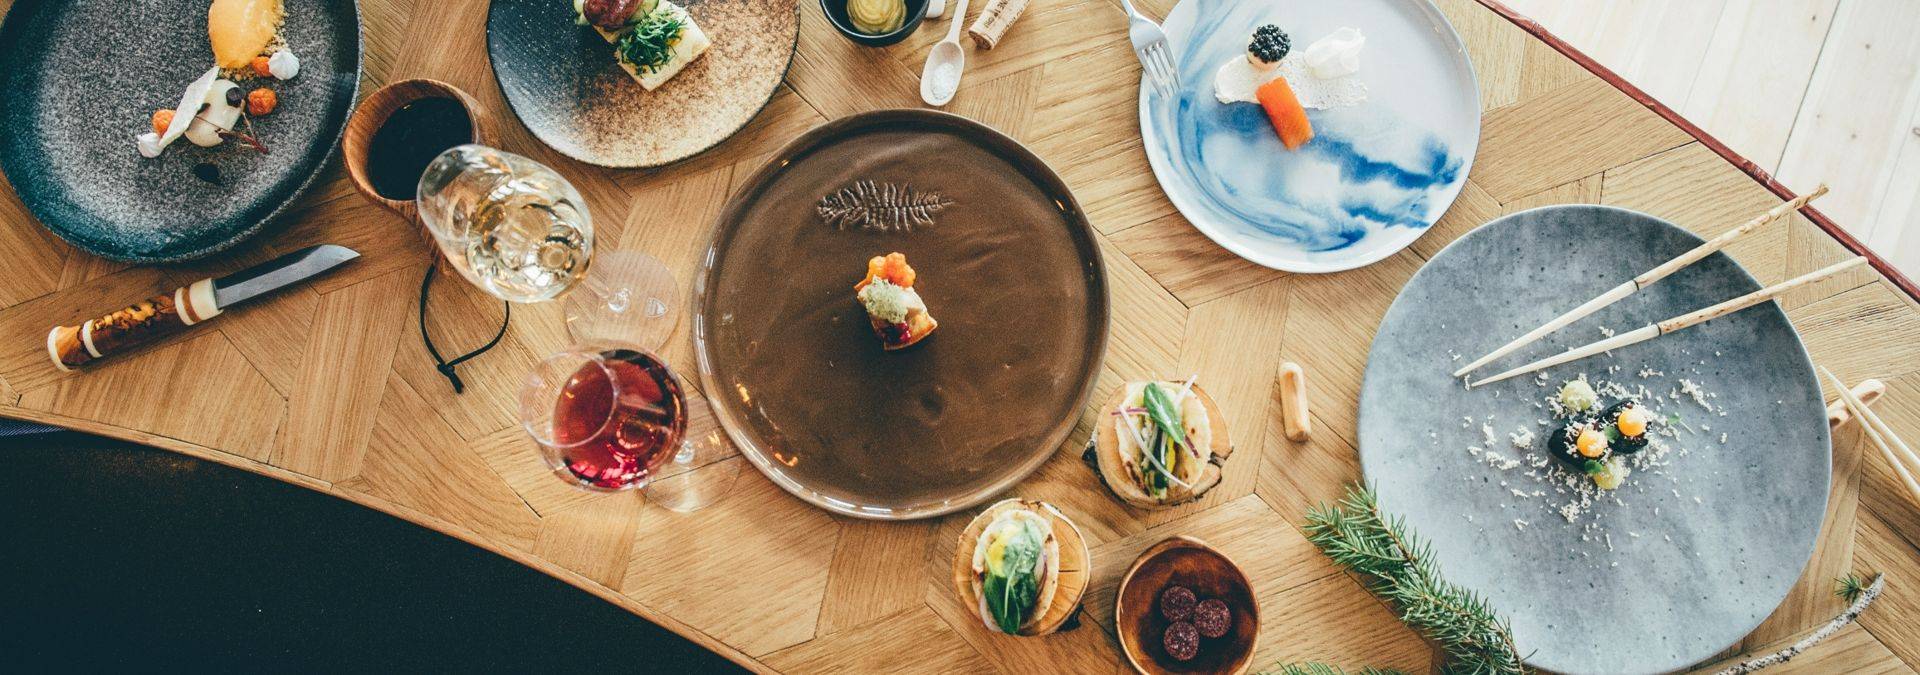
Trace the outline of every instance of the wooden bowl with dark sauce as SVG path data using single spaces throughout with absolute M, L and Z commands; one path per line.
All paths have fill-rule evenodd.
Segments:
M 1199 539 L 1176 535 L 1145 550 L 1123 576 L 1115 597 L 1115 630 L 1126 659 L 1138 672 L 1147 675 L 1174 673 L 1221 673 L 1238 675 L 1247 671 L 1258 643 L 1259 619 L 1258 600 L 1243 570 L 1226 556 Z M 1226 634 L 1218 638 L 1200 638 L 1197 656 L 1185 661 L 1174 659 L 1167 651 L 1162 640 L 1170 623 L 1159 607 L 1162 590 L 1174 585 L 1190 588 L 1200 600 L 1218 598 L 1230 609 L 1231 622 Z
M 496 137 L 492 120 L 471 96 L 451 84 L 429 79 L 411 79 L 390 84 L 372 93 L 357 107 L 348 124 L 342 143 L 344 162 L 354 187 L 371 202 L 388 209 L 410 221 L 418 221 L 417 208 L 413 199 L 419 175 L 433 158 L 446 149 L 465 143 L 491 145 Z

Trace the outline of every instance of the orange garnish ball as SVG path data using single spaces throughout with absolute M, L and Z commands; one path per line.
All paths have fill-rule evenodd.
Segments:
M 165 134 L 167 129 L 175 117 L 175 111 L 170 109 L 161 109 L 154 112 L 151 119 L 151 123 L 154 133 L 161 135 Z
M 1576 448 L 1580 455 L 1589 458 L 1599 458 L 1605 455 L 1608 443 L 1605 435 L 1597 429 L 1587 428 L 1580 431 L 1576 439 Z
M 1638 406 L 1625 408 L 1618 416 L 1616 422 L 1618 428 L 1622 435 L 1630 437 L 1637 437 L 1643 435 L 1647 429 L 1648 421 L 1646 412 Z
M 274 111 L 277 105 L 277 96 L 271 89 L 263 88 L 257 88 L 247 94 L 247 111 L 249 115 L 258 116 L 266 115 Z
M 867 273 L 869 278 L 877 278 L 886 280 L 895 285 L 905 288 L 912 287 L 916 279 L 916 273 L 908 264 L 903 253 L 893 252 L 883 256 L 875 256 L 869 260 Z
M 263 77 L 271 77 L 271 71 L 269 65 L 269 57 L 262 55 L 253 58 L 250 63 L 251 70 L 257 75 Z

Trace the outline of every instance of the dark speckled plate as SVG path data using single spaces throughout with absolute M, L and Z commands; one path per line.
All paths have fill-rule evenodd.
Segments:
M 506 98 L 516 115 L 543 143 L 572 158 L 600 166 L 630 168 L 658 166 L 684 159 L 713 147 L 734 134 L 765 106 L 782 80 L 792 59 L 799 29 L 796 0 L 681 0 L 713 44 L 705 54 L 655 91 L 647 91 L 613 61 L 612 47 L 595 30 L 574 24 L 571 3 L 566 0 L 492 0 L 487 27 L 490 61 Z
M 1593 358 L 1467 391 L 1449 375 L 1456 367 L 1606 290 L 1699 244 L 1700 238 L 1653 216 L 1598 205 L 1535 209 L 1499 219 L 1455 241 L 1415 274 L 1389 309 L 1374 340 L 1361 394 L 1359 418 L 1360 461 L 1383 506 L 1428 539 L 1447 577 L 1482 594 L 1510 619 L 1519 649 L 1536 668 L 1569 673 L 1651 673 L 1677 670 L 1712 656 L 1749 632 L 1778 605 L 1809 559 L 1828 497 L 1831 452 L 1822 396 L 1807 354 L 1782 309 L 1771 303 Z M 1537 467 L 1550 413 L 1539 406 L 1565 381 L 1581 374 L 1637 391 L 1656 416 L 1680 415 L 1643 459 L 1659 461 L 1634 471 L 1619 489 L 1568 519 L 1557 509 L 1572 502 L 1563 470 Z M 1624 331 L 1735 297 L 1761 287 L 1731 257 L 1717 253 L 1486 368 L 1484 376 L 1603 337 L 1603 329 Z M 1695 383 L 1705 404 L 1681 390 Z
M 0 27 L 0 90 L 9 94 L 0 112 L 0 166 L 25 205 L 51 231 L 82 249 L 107 258 L 144 263 L 174 262 L 212 255 L 260 232 L 308 186 L 328 162 L 354 105 L 361 57 L 358 12 L 354 0 L 287 0 L 283 36 L 302 63 L 301 75 L 290 81 L 268 81 L 280 99 L 277 111 L 254 122 L 255 133 L 272 151 L 263 156 L 231 141 L 214 148 L 199 148 L 182 138 L 157 159 L 142 159 L 135 150 L 135 136 L 148 130 L 153 110 L 174 107 L 186 87 L 213 65 L 207 34 L 207 0 L 17 0 Z M 203 161 L 219 166 L 222 183 L 214 186 L 195 178 L 192 168 Z

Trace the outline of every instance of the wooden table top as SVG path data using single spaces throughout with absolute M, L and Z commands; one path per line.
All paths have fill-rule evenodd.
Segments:
M 1138 73 L 1116 0 L 1036 0 L 996 50 L 970 52 L 967 83 L 950 109 L 1002 129 L 1051 163 L 1081 199 L 1105 250 L 1115 318 L 1095 401 L 1126 379 L 1196 371 L 1230 416 L 1239 448 L 1221 485 L 1199 502 L 1159 513 L 1128 509 L 1103 491 L 1078 457 L 1089 422 L 1011 494 L 1057 503 L 1087 535 L 1096 567 L 1082 628 L 1039 640 L 990 635 L 947 588 L 950 546 L 970 514 L 891 524 L 839 518 L 809 506 L 747 469 L 726 502 L 688 516 L 647 505 L 639 494 L 582 494 L 553 479 L 514 420 L 514 387 L 532 363 L 567 344 L 558 302 L 521 308 L 500 348 L 461 367 L 469 390 L 454 396 L 418 341 L 414 299 L 430 250 L 411 227 L 360 198 L 336 163 L 280 230 L 206 264 L 132 268 L 77 252 L 41 228 L 9 190 L 0 194 L 0 249 L 15 252 L 0 280 L 0 414 L 124 438 L 245 468 L 367 505 L 477 544 L 591 591 L 756 669 L 787 671 L 1117 671 L 1125 668 L 1109 628 L 1116 578 L 1138 551 L 1176 532 L 1205 539 L 1246 565 L 1266 609 L 1258 664 L 1304 659 L 1425 669 L 1431 650 L 1378 601 L 1314 550 L 1297 529 L 1305 510 L 1357 478 L 1355 404 L 1372 331 L 1403 282 L 1447 241 L 1498 215 L 1543 204 L 1587 201 L 1642 210 L 1710 236 L 1782 201 L 1777 188 L 1691 127 L 1490 3 L 1436 0 L 1470 47 L 1486 110 L 1480 154 L 1458 203 L 1412 248 L 1358 271 L 1303 277 L 1254 267 L 1212 244 L 1178 215 L 1155 184 L 1139 142 L 1135 110 Z M 655 171 L 611 171 L 573 163 L 542 147 L 509 114 L 485 59 L 485 3 L 362 0 L 367 90 L 406 77 L 433 77 L 461 85 L 500 118 L 505 147 L 560 168 L 587 196 L 604 246 L 650 252 L 674 266 L 687 289 L 711 221 L 732 189 L 787 139 L 826 120 L 873 108 L 917 105 L 917 67 L 944 21 L 889 49 L 858 48 L 834 32 L 812 0 L 802 0 L 798 52 L 785 82 L 765 111 L 735 138 L 688 162 Z M 1891 469 L 1850 426 L 1835 436 L 1833 490 L 1821 539 L 1803 577 L 1776 613 L 1726 656 L 1777 649 L 1840 611 L 1831 580 L 1849 571 L 1889 573 L 1889 590 L 1858 623 L 1783 669 L 1911 671 L 1920 660 L 1920 509 L 1904 499 Z M 43 352 L 46 329 L 321 241 L 350 245 L 366 255 L 352 266 L 139 353 L 76 374 L 56 372 Z M 1850 381 L 1879 377 L 1890 387 L 1878 409 L 1905 438 L 1920 439 L 1920 307 L 1891 279 L 1864 269 L 1792 294 L 1782 302 L 1815 360 Z M 1849 253 L 1814 220 L 1800 214 L 1743 239 L 1728 251 L 1765 283 L 1814 270 Z M 496 326 L 501 306 L 464 283 L 437 283 L 428 326 L 440 346 L 479 345 Z M 1279 431 L 1276 368 L 1285 359 L 1306 367 L 1317 432 L 1309 443 L 1289 443 Z M 685 321 L 664 355 L 671 363 L 692 364 Z M 1146 12 L 1164 16 L 1173 0 L 1145 0 Z M 1182 331 L 1139 331 L 1142 325 L 1185 326 Z

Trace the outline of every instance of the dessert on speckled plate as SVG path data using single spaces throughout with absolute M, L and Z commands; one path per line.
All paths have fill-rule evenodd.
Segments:
M 31 213 L 52 232 L 92 254 L 136 263 L 177 262 L 216 253 L 262 231 L 309 185 L 331 157 L 355 102 L 361 54 L 357 5 L 351 0 L 162 0 L 135 3 L 107 0 L 22 0 L 13 4 L 0 27 L 0 84 L 11 96 L 0 114 L 0 166 Z

